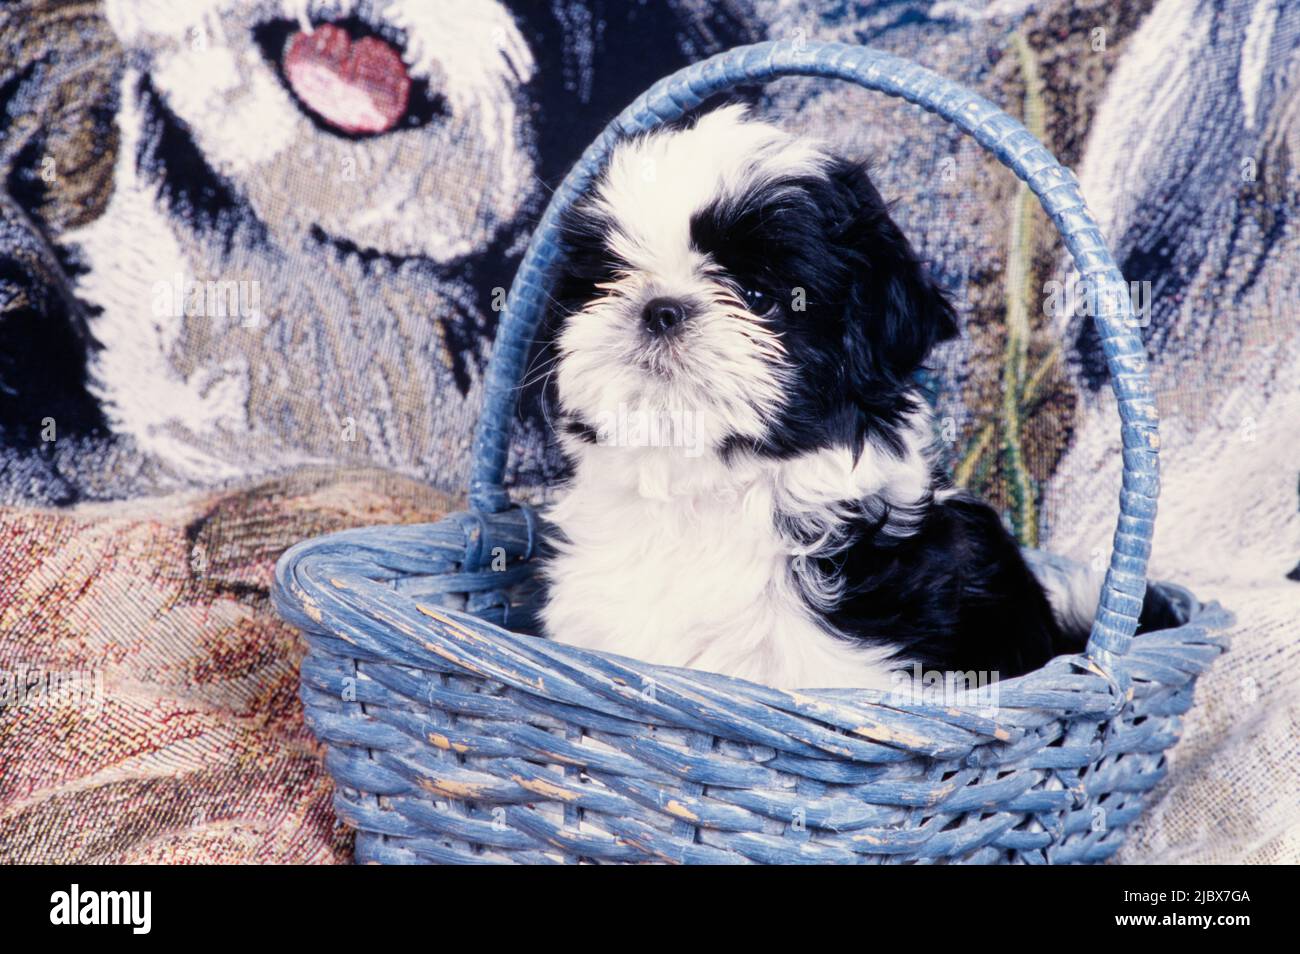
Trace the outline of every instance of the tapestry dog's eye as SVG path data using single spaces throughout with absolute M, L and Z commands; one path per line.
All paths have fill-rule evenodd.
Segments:
M 427 81 L 410 75 L 401 55 L 404 40 L 395 34 L 382 34 L 358 18 L 347 18 L 303 30 L 295 21 L 277 20 L 255 26 L 253 37 L 302 112 L 319 128 L 332 134 L 355 138 L 379 135 L 401 128 L 420 127 L 447 113 L 445 98 L 431 90 Z

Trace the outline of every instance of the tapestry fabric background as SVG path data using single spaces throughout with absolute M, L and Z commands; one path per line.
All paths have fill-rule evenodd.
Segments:
M 881 2 L 505 0 L 17 0 L 0 10 L 0 861 L 346 862 L 351 838 L 333 819 L 329 781 L 295 695 L 302 640 L 271 611 L 268 590 L 276 557 L 304 537 L 361 524 L 428 521 L 462 505 L 472 431 L 501 297 L 550 189 L 609 118 L 658 77 L 718 50 L 758 39 L 799 37 L 867 43 L 911 58 L 977 89 L 1025 122 L 1075 173 L 1132 286 L 1159 397 L 1164 485 L 1151 569 L 1236 613 L 1232 648 L 1203 679 L 1167 778 L 1119 857 L 1122 862 L 1300 861 L 1300 5 L 1288 0 L 885 0 Z M 955 477 L 996 504 L 1023 541 L 1102 565 L 1106 561 L 1120 475 L 1118 422 L 1078 276 L 1032 196 L 977 146 L 921 110 L 827 81 L 786 80 L 746 93 L 758 112 L 866 160 L 905 229 L 959 305 L 964 334 L 935 356 L 939 432 Z M 557 470 L 534 401 L 524 400 L 510 475 L 518 494 L 539 499 Z M 371 76 L 370 97 L 353 97 L 356 70 Z

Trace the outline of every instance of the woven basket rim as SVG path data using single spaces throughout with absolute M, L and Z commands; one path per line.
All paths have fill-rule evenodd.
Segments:
M 454 609 L 392 590 L 387 581 L 375 579 L 374 553 L 393 554 L 395 542 L 417 543 L 436 530 L 477 524 L 482 515 L 461 511 L 433 523 L 353 528 L 301 543 L 287 551 L 277 566 L 275 596 L 280 614 L 303 629 L 313 646 L 331 654 L 419 667 L 457 666 L 463 675 L 487 678 L 544 700 L 575 701 L 625 716 L 627 706 L 639 710 L 647 684 L 699 715 L 717 705 L 719 724 L 776 711 L 798 720 L 849 727 L 876 743 L 941 758 L 984 743 L 1013 741 L 1029 726 L 1077 716 L 1110 717 L 1132 699 L 1135 685 L 1150 680 L 1173 686 L 1189 685 L 1228 646 L 1225 631 L 1234 618 L 1216 602 L 1201 604 L 1185 586 L 1162 584 L 1188 602 L 1189 620 L 1179 627 L 1142 634 L 1131 652 L 1117 660 L 1120 673 L 1106 673 L 1084 654 L 1058 656 L 1040 669 L 996 683 L 996 706 L 972 692 L 975 702 L 947 698 L 941 703 L 903 699 L 887 691 L 825 687 L 786 690 L 708 671 L 658 665 L 514 631 L 467 610 Z M 336 624 L 345 609 L 349 617 L 363 617 L 377 624 L 365 630 Z M 874 716 L 914 725 L 910 734 L 891 725 L 872 725 Z M 1121 690 L 1117 676 L 1130 687 Z

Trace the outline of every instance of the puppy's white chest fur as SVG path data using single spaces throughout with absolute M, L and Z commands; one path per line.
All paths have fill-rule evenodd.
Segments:
M 672 450 L 590 447 L 582 457 L 575 478 L 548 514 L 565 539 L 548 570 L 551 591 L 543 616 L 548 633 L 559 641 L 661 664 L 719 672 L 783 688 L 846 687 L 890 688 L 890 672 L 906 664 L 886 661 L 886 650 L 857 645 L 828 631 L 801 593 L 798 545 L 778 532 L 774 515 L 791 493 L 789 465 L 768 461 L 724 464 L 711 457 L 689 461 Z

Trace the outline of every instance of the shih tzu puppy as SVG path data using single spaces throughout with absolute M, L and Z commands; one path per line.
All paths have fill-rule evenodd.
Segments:
M 541 618 L 547 635 L 560 641 L 660 664 L 713 671 L 779 687 L 891 687 L 895 671 L 912 668 L 1019 675 L 1084 646 L 1100 580 L 1056 573 L 1038 581 L 993 509 L 950 486 L 931 457 L 932 421 L 912 379 L 933 346 L 958 334 L 954 312 L 895 223 L 863 167 L 728 106 L 681 125 L 620 143 L 589 196 L 571 210 L 564 227 L 567 256 L 547 334 L 551 417 L 573 472 L 547 514 L 554 530 Z

